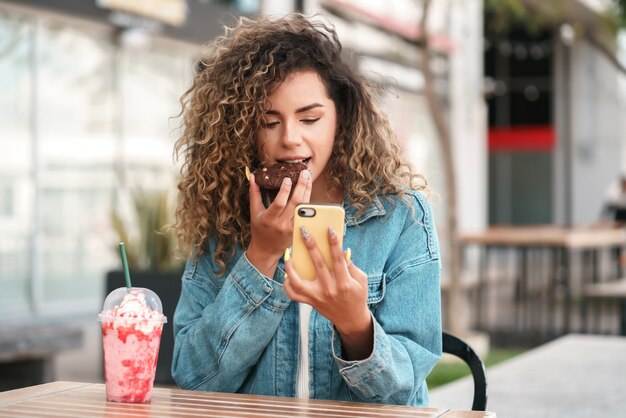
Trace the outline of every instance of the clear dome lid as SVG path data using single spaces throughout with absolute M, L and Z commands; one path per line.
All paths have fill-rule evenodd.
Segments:
M 116 318 L 122 318 L 129 319 L 133 318 L 140 319 L 161 320 L 167 323 L 167 319 L 163 314 L 162 304 L 159 297 L 152 291 L 146 288 L 133 287 L 129 289 L 125 287 L 120 287 L 109 293 L 104 302 L 102 311 L 98 316 L 98 321 L 107 320 L 112 320 Z

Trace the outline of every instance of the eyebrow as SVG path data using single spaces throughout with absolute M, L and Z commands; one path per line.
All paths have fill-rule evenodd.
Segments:
M 319 103 L 313 103 L 306 106 L 296 109 L 296 113 L 300 113 L 305 112 L 314 108 L 320 107 L 324 107 L 325 106 Z M 269 114 L 273 114 L 277 115 L 281 113 L 277 111 L 272 109 L 269 109 L 264 113 Z

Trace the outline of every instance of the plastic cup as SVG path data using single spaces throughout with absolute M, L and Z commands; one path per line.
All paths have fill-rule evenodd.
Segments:
M 105 300 L 102 311 L 98 316 L 102 329 L 104 360 L 104 373 L 106 385 L 106 401 L 132 403 L 147 403 L 151 401 L 152 392 L 163 325 L 167 320 L 162 311 L 162 305 L 158 296 L 149 289 L 133 287 L 129 289 L 122 287 L 111 292 Z

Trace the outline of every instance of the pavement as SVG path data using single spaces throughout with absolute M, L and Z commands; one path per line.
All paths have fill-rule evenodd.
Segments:
M 624 390 L 626 386 L 626 337 L 570 334 L 538 347 L 505 362 L 487 369 L 488 391 L 487 410 L 496 413 L 498 417 L 515 418 L 519 417 L 550 418 L 622 417 L 626 416 L 626 397 Z M 430 391 L 430 404 L 435 407 L 443 407 L 455 409 L 469 409 L 472 403 L 473 381 L 468 377 Z

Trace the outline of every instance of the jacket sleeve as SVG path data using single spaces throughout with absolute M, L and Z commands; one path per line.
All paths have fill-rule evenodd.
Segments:
M 242 384 L 277 330 L 283 314 L 290 302 L 281 284 L 262 275 L 242 254 L 228 273 L 220 277 L 213 273 L 216 269 L 209 252 L 197 260 L 189 259 L 183 276 L 181 293 L 174 317 L 175 344 L 172 366 L 172 375 L 180 388 L 227 392 L 236 392 Z
M 342 358 L 341 340 L 334 329 L 332 343 L 333 353 L 343 379 L 360 401 L 369 402 L 408 405 L 427 405 L 428 401 L 426 378 L 441 356 L 441 348 L 440 265 L 438 243 L 429 206 L 420 195 L 415 201 L 414 217 L 409 214 L 403 230 L 388 259 L 388 267 L 383 278 L 386 286 L 384 297 L 379 304 L 371 307 L 374 327 L 374 348 L 369 358 L 358 361 L 348 361 Z

